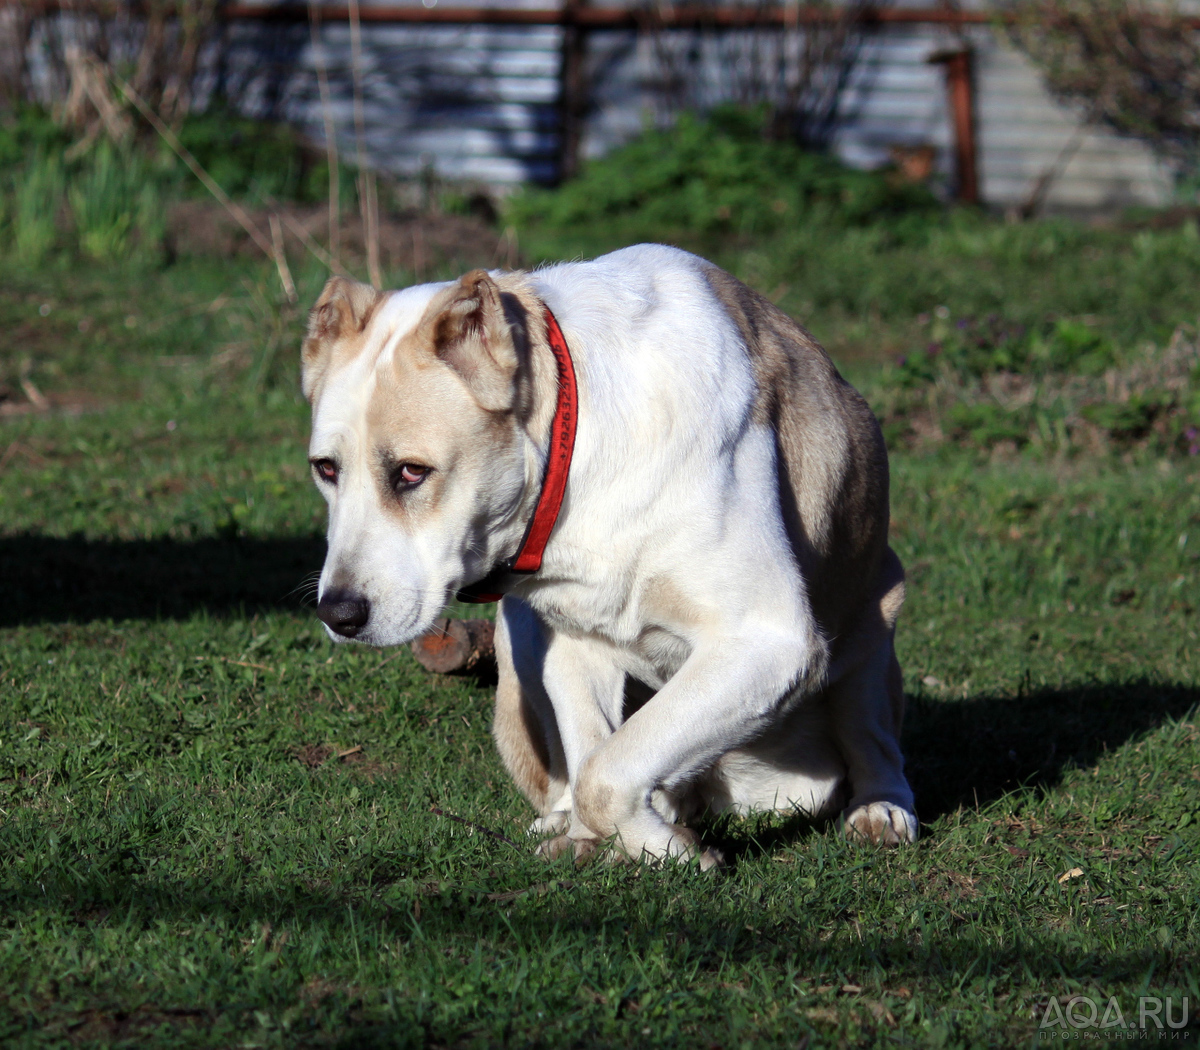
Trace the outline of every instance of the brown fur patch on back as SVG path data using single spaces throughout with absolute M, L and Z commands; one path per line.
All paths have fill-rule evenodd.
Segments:
M 878 424 L 863 398 L 841 377 L 825 352 L 806 330 L 759 294 L 719 268 L 711 267 L 704 272 L 710 288 L 743 337 L 754 369 L 757 389 L 754 422 L 774 427 L 780 467 L 780 501 L 784 522 L 816 616 L 827 638 L 837 639 L 869 591 L 885 548 L 888 522 L 888 473 L 886 451 Z

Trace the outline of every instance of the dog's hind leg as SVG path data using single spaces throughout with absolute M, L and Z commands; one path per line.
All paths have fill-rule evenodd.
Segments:
M 502 761 L 521 792 L 537 810 L 539 817 L 530 830 L 535 833 L 560 832 L 567 826 L 571 809 L 565 759 L 552 708 L 542 683 L 545 642 L 543 628 L 532 610 L 518 599 L 509 597 L 502 602 L 497 618 L 495 642 L 498 676 L 493 723 L 493 733 Z
M 844 806 L 843 786 L 846 774 L 845 764 L 830 731 L 826 697 L 820 694 L 796 699 L 785 716 L 759 738 L 726 753 L 699 782 L 700 791 L 709 808 L 716 813 L 728 810 L 741 814 L 773 810 L 818 820 L 833 814 Z
M 904 595 L 903 573 L 894 554 L 889 550 L 882 572 L 878 600 L 867 606 L 848 640 L 846 657 L 854 663 L 837 677 L 826 693 L 832 733 L 846 763 L 851 799 L 842 817 L 847 837 L 883 845 L 896 845 L 916 841 L 918 830 L 911 789 L 905 777 L 899 739 L 904 703 L 901 674 L 893 643 L 894 627 Z

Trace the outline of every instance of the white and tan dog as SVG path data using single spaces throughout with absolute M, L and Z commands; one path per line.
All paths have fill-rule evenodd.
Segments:
M 334 639 L 396 646 L 427 631 L 456 591 L 490 575 L 520 548 L 541 492 L 560 386 L 545 307 L 559 320 L 578 379 L 578 423 L 564 501 L 537 573 L 504 578 L 497 634 L 499 673 L 494 732 L 504 763 L 538 813 L 543 853 L 585 855 L 607 839 L 628 858 L 699 857 L 704 867 L 717 860 L 680 821 L 698 810 L 797 810 L 817 818 L 843 807 L 846 833 L 882 845 L 912 842 L 918 829 L 898 741 L 904 701 L 892 633 L 905 592 L 901 564 L 888 546 L 888 471 L 884 442 L 870 410 L 808 334 L 770 303 L 710 263 L 674 248 L 642 244 L 597 259 L 525 273 L 473 271 L 458 281 L 384 293 L 334 277 L 313 310 L 303 351 L 303 389 L 314 409 L 310 462 L 329 507 L 328 553 L 320 583 L 319 613 Z

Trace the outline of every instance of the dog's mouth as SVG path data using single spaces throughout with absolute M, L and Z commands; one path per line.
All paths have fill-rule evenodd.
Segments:
M 334 642 L 341 643 L 351 642 L 381 647 L 405 644 L 426 632 L 453 595 L 451 590 L 441 602 L 430 602 L 419 598 L 411 603 L 387 601 L 386 597 L 375 601 L 355 589 L 340 587 L 331 587 L 320 597 L 316 612 Z

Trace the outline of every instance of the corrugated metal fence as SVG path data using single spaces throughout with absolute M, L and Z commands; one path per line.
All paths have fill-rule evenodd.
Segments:
M 442 178 L 497 183 L 552 180 L 557 173 L 559 76 L 562 27 L 550 25 L 414 25 L 368 22 L 363 23 L 362 71 L 366 149 L 371 162 L 382 170 L 410 177 L 432 168 Z M 324 141 L 324 123 L 317 78 L 318 65 L 324 64 L 330 84 L 332 114 L 342 148 L 349 154 L 354 150 L 353 100 L 350 29 L 346 20 L 321 22 L 314 46 L 308 24 L 236 19 L 224 25 L 222 46 L 212 49 L 219 60 L 206 65 L 202 89 L 221 92 L 252 115 L 292 121 L 316 141 Z
M 939 51 L 969 43 L 974 53 L 976 147 L 982 201 L 999 209 L 1021 205 L 1044 183 L 1046 208 L 1082 210 L 1165 204 L 1171 197 L 1171 176 L 1144 145 L 1100 130 L 1081 130 L 1078 115 L 1052 101 L 1032 66 L 986 23 L 950 27 L 921 21 L 921 11 L 900 9 L 867 29 L 858 64 L 844 92 L 833 147 L 849 163 L 867 168 L 885 163 L 897 147 L 934 146 L 937 170 L 949 179 L 953 165 L 953 136 L 943 73 L 928 60 Z M 483 11 L 459 9 L 443 0 L 409 0 L 408 18 L 450 18 L 444 25 L 395 20 L 397 0 L 362 0 L 362 64 L 366 145 L 371 164 L 409 178 L 431 170 L 442 178 L 494 184 L 553 180 L 559 172 L 564 25 L 547 0 L 496 0 Z M 347 154 L 355 149 L 350 29 L 343 0 L 327 0 L 314 34 L 301 5 L 281 19 L 277 3 L 250 0 L 222 23 L 222 39 L 203 66 L 200 95 L 220 91 L 251 114 L 291 121 L 320 143 L 325 133 L 317 70 L 327 70 L 337 136 Z M 586 103 L 579 132 L 583 157 L 596 156 L 629 139 L 659 113 L 657 54 L 652 40 L 616 7 L 590 7 L 586 34 Z M 677 27 L 669 32 L 686 35 L 703 50 L 703 29 Z M 487 16 L 492 24 L 453 24 Z M 517 17 L 528 24 L 496 24 Z

